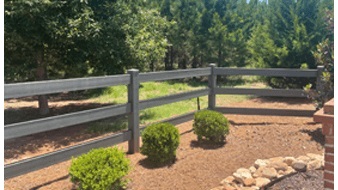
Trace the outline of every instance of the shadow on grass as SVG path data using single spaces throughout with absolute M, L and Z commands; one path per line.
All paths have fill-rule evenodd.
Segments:
M 175 79 L 166 81 L 166 83 L 167 83 L 171 85 L 178 84 L 183 84 L 181 83 L 187 84 L 192 87 L 203 87 L 208 86 L 208 82 L 206 78 L 202 77 L 203 78 L 194 78 L 196 77 L 189 79 Z
M 88 123 L 88 127 L 87 131 L 91 133 L 103 134 L 113 132 L 118 132 L 124 130 L 128 128 L 128 115 L 121 115 L 123 116 L 118 116 L 110 118 L 92 122 Z M 153 119 L 156 115 L 156 113 L 149 110 L 146 110 L 140 113 L 140 122 L 143 123 L 148 120 L 149 120 Z
M 127 121 L 122 117 L 113 117 L 105 119 L 96 121 L 63 128 L 34 134 L 12 139 L 6 140 L 4 142 L 4 159 L 20 159 L 21 155 L 30 154 L 34 154 L 42 152 L 48 152 L 52 151 L 71 145 L 77 144 L 89 139 L 98 137 L 106 133 L 113 133 L 120 132 L 127 128 Z
M 154 111 L 150 110 L 143 110 L 142 112 L 141 110 L 140 117 L 140 121 L 142 122 L 146 120 L 150 120 L 155 118 L 156 114 Z
M 246 84 L 247 80 L 246 82 L 242 77 L 243 76 L 218 76 L 217 81 L 219 85 L 230 86 L 235 86 L 242 85 Z
M 177 160 L 175 157 L 175 160 L 164 163 L 155 162 L 148 158 L 146 158 L 141 160 L 140 159 L 139 164 L 143 167 L 149 169 L 155 169 L 167 167 L 169 168 L 173 166 Z
M 43 116 L 39 114 L 39 109 L 35 107 L 28 106 L 28 107 L 13 108 L 9 108 L 4 110 L 4 124 L 8 124 L 27 121 L 30 120 L 37 119 L 54 116 L 59 115 L 81 111 L 98 108 L 111 105 L 115 105 L 113 104 L 89 103 L 84 103 L 78 102 L 80 103 L 72 103 L 67 105 L 59 106 L 50 106 L 50 113 L 46 115 Z
M 128 118 L 125 114 L 124 116 L 118 116 L 72 126 L 40 133 L 30 135 L 12 139 L 5 140 L 4 159 L 20 159 L 22 155 L 29 154 L 35 154 L 41 151 L 51 151 L 81 142 L 89 139 L 98 137 L 103 134 L 122 131 L 127 128 L 128 122 Z M 105 106 L 114 105 L 112 104 L 90 103 L 85 103 L 79 101 L 79 103 L 73 103 L 66 105 L 54 105 L 50 106 L 50 113 L 44 116 L 40 116 L 38 108 L 30 106 L 15 108 L 9 108 L 4 110 L 4 125 L 38 119 L 86 110 L 98 108 Z M 140 117 L 141 121 L 154 118 L 156 113 L 149 111 L 143 113 Z
M 79 143 L 91 138 L 94 138 L 99 136 L 98 134 L 90 133 L 86 132 L 86 125 L 76 125 L 78 126 L 73 126 L 65 128 L 35 134 L 21 137 L 7 140 L 4 141 L 4 159 L 21 159 L 20 156 L 27 154 L 25 153 L 32 154 L 40 153 L 40 151 L 46 151 L 50 152 L 70 145 Z
M 192 77 L 194 78 L 184 79 L 175 79 L 167 81 L 168 84 L 184 83 L 187 84 L 192 87 L 199 87 L 208 86 L 208 77 Z M 242 85 L 249 81 L 247 81 L 241 76 L 218 76 L 217 79 L 217 83 L 220 84 L 228 86 L 233 86 Z
M 95 121 L 88 123 L 88 126 L 87 131 L 90 133 L 103 134 L 113 132 L 118 132 L 124 130 L 128 128 L 128 118 L 125 114 L 124 116 L 117 116 L 106 119 Z
M 54 102 L 73 101 L 88 100 L 88 99 L 97 97 L 103 93 L 103 91 L 107 88 L 99 88 L 101 89 L 96 89 L 84 90 L 74 91 L 58 93 L 51 94 L 45 95 L 48 97 L 48 101 L 50 102 Z M 8 99 L 5 101 L 14 102 L 18 101 L 33 102 L 37 102 L 38 100 L 38 96 L 28 96 L 30 97 L 14 98 Z
M 305 104 L 312 103 L 310 99 L 305 98 L 289 97 L 259 97 L 260 101 L 260 102 L 265 103 L 285 103 L 290 105 L 294 105 Z
M 211 150 L 218 149 L 224 147 L 224 146 L 226 143 L 226 141 L 216 143 L 214 142 L 203 139 L 199 141 L 195 140 L 192 140 L 190 144 L 191 147 L 194 148 L 201 148 L 207 150 Z
M 299 131 L 307 134 L 312 138 L 310 139 L 320 144 L 322 145 L 320 146 L 324 146 L 325 144 L 325 137 L 322 133 L 322 128 L 318 128 L 314 130 L 303 129 Z

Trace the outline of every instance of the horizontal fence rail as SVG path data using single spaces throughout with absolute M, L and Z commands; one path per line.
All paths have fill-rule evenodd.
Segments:
M 111 86 L 120 85 L 124 85 L 129 84 L 130 80 L 130 76 L 126 74 L 121 75 L 110 76 L 100 77 L 95 77 L 72 79 L 68 79 L 44 81 L 30 82 L 21 83 L 13 84 L 4 84 L 4 98 L 6 99 L 13 98 L 17 98 L 30 96 L 37 95 L 49 94 L 63 92 L 82 90 L 100 88 Z
M 20 175 L 46 167 L 55 164 L 71 159 L 73 156 L 77 156 L 87 152 L 94 148 L 107 147 L 124 142 L 130 140 L 132 135 L 131 131 L 127 131 L 122 133 L 110 135 L 106 137 L 100 139 L 87 142 L 77 145 L 66 148 L 39 156 L 28 159 L 23 160 L 12 164 L 5 165 L 4 172 L 5 179 L 11 178 Z
M 34 120 L 12 124 L 6 125 L 4 131 L 5 140 L 9 139 L 23 136 L 52 130 L 74 125 L 88 122 L 106 118 L 119 115 L 126 114 L 130 112 L 130 104 L 124 104 L 122 105 L 107 106 L 100 108 L 82 111 L 56 116 L 50 117 Z
M 210 68 L 199 68 L 197 69 L 190 69 L 171 71 L 162 72 L 142 73 L 140 75 L 140 82 L 154 81 L 158 81 L 175 79 L 179 79 L 193 77 L 205 76 L 210 75 L 211 71 L 210 72 Z
M 263 96 L 280 97 L 307 97 L 307 95 L 304 90 L 298 89 L 287 89 L 289 90 L 281 89 L 263 89 L 243 88 L 216 88 L 215 91 L 216 94 L 233 94 L 244 95 L 242 94 L 249 95 Z
M 191 69 L 161 72 L 143 73 L 139 74 L 139 71 L 134 69 L 128 70 L 128 74 L 118 75 L 112 76 L 57 80 L 9 84 L 4 85 L 5 95 L 5 99 L 62 92 L 100 88 L 119 85 L 128 85 L 128 101 L 126 104 L 109 106 L 39 119 L 6 125 L 4 131 L 5 140 L 11 139 L 28 135 L 62 128 L 74 125 L 98 120 L 120 115 L 128 115 L 128 130 L 121 133 L 109 135 L 105 137 L 76 145 L 43 155 L 5 165 L 5 179 L 7 179 L 52 165 L 69 159 L 73 156 L 77 156 L 94 148 L 105 147 L 111 146 L 123 142 L 128 141 L 128 149 L 130 153 L 139 152 L 139 145 L 140 130 L 144 130 L 146 126 L 140 126 L 139 121 L 139 111 L 149 108 L 193 98 L 204 96 L 208 95 L 208 109 L 213 109 L 228 114 L 259 115 L 298 116 L 312 116 L 315 110 L 295 110 L 248 108 L 216 107 L 216 103 L 215 99 L 217 94 L 231 94 L 286 97 L 307 97 L 302 89 L 261 89 L 239 88 L 218 88 L 216 84 L 218 75 L 254 75 L 280 77 L 317 77 L 317 89 L 320 89 L 323 67 L 312 69 L 303 70 L 299 69 L 258 69 L 236 68 L 217 68 L 214 64 L 210 64 L 208 68 Z M 166 80 L 187 78 L 207 76 L 208 80 L 208 88 L 175 94 L 162 97 L 139 101 L 139 85 L 141 82 Z M 193 119 L 194 112 L 167 119 L 160 122 L 169 122 L 175 125 Z
M 204 89 L 200 90 L 197 90 L 189 92 L 182 93 L 163 97 L 146 100 L 140 101 L 139 109 L 141 110 L 149 108 L 158 106 L 172 103 L 177 102 L 184 100 L 202 96 L 205 96 L 209 94 L 209 89 Z
M 259 108 L 246 108 L 248 107 L 243 108 L 225 107 L 216 107 L 215 110 L 222 113 L 227 114 L 231 114 L 250 115 L 254 115 L 273 116 L 288 116 L 307 117 L 312 117 L 315 112 L 315 110 L 305 110 L 285 109 L 279 109 Z
M 263 76 L 282 77 L 316 77 L 317 75 L 317 69 L 277 69 L 279 68 L 273 69 L 257 69 L 237 68 L 215 68 L 215 74 L 218 75 L 256 75 Z

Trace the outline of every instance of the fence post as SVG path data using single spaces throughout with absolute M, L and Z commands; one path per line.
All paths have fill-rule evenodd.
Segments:
M 324 70 L 324 66 L 317 66 L 317 75 L 316 86 L 316 90 L 319 94 L 322 93 L 323 89 L 322 77 L 323 75 Z
M 139 119 L 139 70 L 135 69 L 132 69 L 128 70 L 128 74 L 130 74 L 130 83 L 128 86 L 128 103 L 130 103 L 131 107 L 131 112 L 128 117 L 128 128 L 132 133 L 131 141 L 130 139 L 128 142 L 128 152 L 132 154 L 138 152 L 139 152 L 140 143 L 139 136 L 140 138 Z
M 216 79 L 217 77 L 214 72 L 216 64 L 212 63 L 213 64 L 209 64 L 209 66 L 211 70 L 211 74 L 209 75 L 208 82 L 209 91 L 208 100 L 208 109 L 213 110 L 215 109 L 216 99 L 215 91 L 216 85 Z

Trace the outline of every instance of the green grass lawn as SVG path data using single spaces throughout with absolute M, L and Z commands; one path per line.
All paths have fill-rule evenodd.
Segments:
M 208 83 L 188 82 L 183 82 L 167 81 L 165 82 L 145 82 L 140 85 L 139 98 L 140 100 L 144 100 L 186 92 L 206 88 Z M 186 100 L 151 108 L 140 111 L 140 124 L 144 125 L 170 118 L 197 110 L 197 98 L 194 98 Z M 104 103 L 123 104 L 127 102 L 127 86 L 113 86 L 105 89 L 99 94 L 93 97 L 93 101 L 99 103 Z M 112 130 L 115 131 L 125 129 L 127 125 L 126 122 L 126 118 L 120 118 L 116 119 L 114 118 L 91 123 L 90 130 L 96 132 L 107 132 Z M 249 99 L 252 96 L 242 95 L 217 95 L 217 106 L 224 106 Z M 200 108 L 202 109 L 207 108 L 208 102 L 207 96 L 199 97 L 200 103 Z M 245 84 L 240 84 L 233 87 L 257 87 L 258 83 L 247 83 Z M 220 85 L 225 87 L 226 85 Z M 263 85 L 258 85 L 260 87 Z

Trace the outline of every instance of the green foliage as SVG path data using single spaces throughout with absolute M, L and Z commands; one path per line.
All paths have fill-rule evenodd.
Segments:
M 116 189 L 117 190 L 123 188 L 127 182 L 124 178 L 130 170 L 130 161 L 126 158 L 124 153 L 116 147 L 112 148 L 104 148 L 94 149 L 89 152 L 78 157 L 72 159 L 72 161 L 69 173 L 71 177 L 71 182 L 78 184 L 79 189 L 90 190 Z
M 333 28 L 334 30 L 333 21 L 333 11 L 327 11 L 326 20 L 328 34 L 327 38 L 316 46 L 317 50 L 313 52 L 315 58 L 318 65 L 324 66 L 324 70 L 320 80 L 320 84 L 316 83 L 316 91 L 311 90 L 312 85 L 310 84 L 306 85 L 304 89 L 308 92 L 309 97 L 314 101 L 318 109 L 324 106 L 324 103 L 333 98 L 334 94 L 334 42 L 334 38 Z
M 285 57 L 288 53 L 288 51 L 286 47 L 277 47 L 277 46 L 273 40 L 271 35 L 269 33 L 267 24 L 261 25 L 261 24 L 254 27 L 251 37 L 248 41 L 247 43 L 249 51 L 251 55 L 250 62 L 252 67 L 259 68 L 267 68 L 280 67 L 283 63 Z
M 218 53 L 218 60 L 219 66 L 223 65 L 223 46 L 225 46 L 226 37 L 227 29 L 226 25 L 223 24 L 218 13 L 214 13 L 213 18 L 212 27 L 208 29 L 210 33 L 213 38 L 214 44 L 216 49 Z
M 193 129 L 198 138 L 198 140 L 200 140 L 204 137 L 206 140 L 210 140 L 216 142 L 221 142 L 225 140 L 225 134 L 226 136 L 229 132 L 229 123 L 226 117 L 225 117 L 220 113 L 215 111 L 209 110 L 198 111 L 194 116 L 194 120 Z
M 325 32 L 323 32 L 323 22 L 320 21 L 321 15 L 321 10 L 325 3 L 317 0 L 301 0 L 297 1 L 291 0 L 269 0 L 266 12 L 264 15 L 264 19 L 261 23 L 254 26 L 251 36 L 248 42 L 248 46 L 250 53 L 250 65 L 253 67 L 278 68 L 300 68 L 303 63 L 307 64 L 308 68 L 312 69 L 316 67 L 315 60 L 311 52 L 315 49 L 316 44 L 325 36 Z M 308 79 L 278 78 L 267 77 L 266 81 L 271 87 L 278 88 L 298 88 L 303 86 L 308 83 Z
M 46 71 L 46 79 L 64 78 L 125 73 L 127 69 L 134 67 L 144 71 L 151 71 L 167 69 L 204 67 L 212 62 L 217 62 L 218 66 L 280 68 L 300 68 L 304 62 L 311 69 L 316 67 L 316 59 L 312 52 L 316 50 L 316 45 L 323 40 L 328 33 L 322 20 L 325 15 L 325 8 L 333 9 L 333 0 L 249 0 L 190 0 L 102 1 L 96 0 L 78 1 L 74 0 L 64 1 L 15 1 L 5 0 L 5 82 L 35 80 L 38 63 L 37 56 L 42 54 Z M 272 78 L 266 78 L 267 83 L 274 87 L 296 87 L 304 84 L 302 80 Z
M 154 64 L 162 61 L 168 46 L 166 32 L 171 23 L 161 16 L 158 11 L 143 7 L 138 3 L 120 0 L 114 1 L 99 1 L 95 0 L 83 1 L 72 0 L 68 1 L 15 1 L 5 0 L 5 7 L 5 64 L 6 74 L 5 78 L 7 82 L 31 80 L 36 80 L 35 71 L 39 64 L 38 55 L 41 55 L 42 65 L 46 71 L 46 75 L 49 79 L 58 78 L 83 77 L 89 75 L 117 74 L 124 73 L 126 69 L 133 67 L 147 72 L 150 63 Z
M 167 29 L 169 28 L 171 23 L 166 20 L 166 19 L 161 17 L 157 11 L 153 10 L 141 10 L 138 15 L 133 15 L 134 18 L 131 21 L 131 23 L 124 25 L 123 28 L 127 33 L 126 40 L 127 45 L 130 47 L 130 52 L 135 58 L 136 66 L 142 71 L 155 71 L 155 67 L 157 63 L 157 70 L 161 66 L 158 66 L 157 62 L 162 62 L 165 56 L 166 48 L 168 45 L 167 39 L 164 34 Z
M 42 66 L 46 69 L 49 78 L 58 78 L 66 73 L 71 73 L 78 77 L 87 74 L 86 65 L 84 64 L 86 60 L 82 47 L 84 42 L 97 36 L 101 28 L 99 23 L 92 19 L 94 13 L 86 3 L 74 0 L 66 1 L 33 1 L 29 0 L 21 1 L 12 1 L 6 0 L 5 3 L 5 49 L 5 77 L 6 81 L 23 81 L 40 79 L 35 76 L 37 67 Z M 77 67 L 77 63 L 83 63 L 82 67 Z M 41 56 L 42 63 L 39 63 L 39 56 Z M 72 72 L 75 70 L 76 66 L 76 72 Z
M 143 144 L 141 148 L 141 153 L 145 155 L 154 162 L 164 163 L 169 162 L 174 160 L 176 156 L 176 149 L 178 148 L 180 140 L 180 135 L 178 129 L 170 123 L 157 123 L 159 124 L 154 124 L 147 127 L 142 133 L 142 142 Z

